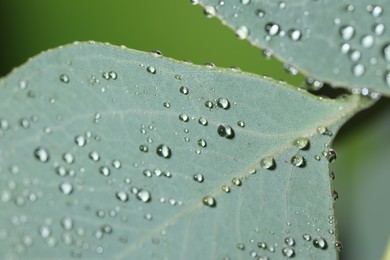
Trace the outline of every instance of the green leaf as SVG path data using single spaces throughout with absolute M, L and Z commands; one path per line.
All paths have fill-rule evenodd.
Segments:
M 246 0 L 236 1 L 200 0 L 208 17 L 216 16 L 234 30 L 239 38 L 248 40 L 255 46 L 271 50 L 274 55 L 289 64 L 297 68 L 308 76 L 327 82 L 337 87 L 342 86 L 350 88 L 370 89 L 388 95 L 390 94 L 390 71 L 388 65 L 390 61 L 390 31 L 386 26 L 390 24 L 390 15 L 386 15 L 389 10 L 386 0 L 378 1 L 374 4 L 370 1 L 364 0 L 352 4 L 348 1 L 274 1 Z
M 1 258 L 10 259 L 21 256 L 28 259 L 70 257 L 132 259 L 164 258 L 181 259 L 221 258 L 240 259 L 253 255 L 280 258 L 283 254 L 291 254 L 304 259 L 336 259 L 333 206 L 327 160 L 333 158 L 329 146 L 333 135 L 347 118 L 372 102 L 355 95 L 334 100 L 323 99 L 281 83 L 239 72 L 207 66 L 197 66 L 171 60 L 151 54 L 95 43 L 78 43 L 51 51 L 36 57 L 1 81 L 0 86 L 0 185 L 1 189 L 0 238 Z

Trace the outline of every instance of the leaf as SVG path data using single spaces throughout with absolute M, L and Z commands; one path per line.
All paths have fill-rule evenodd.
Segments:
M 237 1 L 201 0 L 199 2 L 203 5 L 205 14 L 209 17 L 216 16 L 233 29 L 239 38 L 246 39 L 256 46 L 271 50 L 274 55 L 285 62 L 295 67 L 308 76 L 327 82 L 336 87 L 341 86 L 351 88 L 370 89 L 388 95 L 390 94 L 390 71 L 388 65 L 390 61 L 390 31 L 385 28 L 390 22 L 386 0 L 378 1 L 374 4 L 368 0 L 356 2 L 352 4 L 347 1 L 272 1 L 245 0 Z M 365 89 L 362 93 L 366 93 Z
M 323 99 L 281 83 L 243 73 L 207 66 L 196 66 L 159 57 L 158 53 L 151 54 L 95 43 L 79 43 L 50 51 L 35 58 L 3 79 L 0 85 L 0 145 L 1 215 L 1 258 L 65 258 L 71 257 L 129 259 L 169 258 L 176 259 L 224 258 L 239 259 L 255 255 L 279 258 L 284 254 L 291 254 L 304 259 L 336 259 L 333 206 L 327 160 L 335 157 L 328 146 L 333 135 L 346 119 L 372 102 L 355 95 L 334 100 Z

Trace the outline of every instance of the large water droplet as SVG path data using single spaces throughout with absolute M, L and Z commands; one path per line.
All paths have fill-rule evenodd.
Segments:
M 229 103 L 228 99 L 224 98 L 219 98 L 217 101 L 217 106 L 224 109 L 229 109 L 230 105 L 230 101 Z
M 219 125 L 217 129 L 218 134 L 222 137 L 224 137 L 228 139 L 233 139 L 235 134 L 233 128 L 231 126 L 227 125 Z
M 151 195 L 149 191 L 145 190 L 141 190 L 139 191 L 138 191 L 136 195 L 137 199 L 141 200 L 142 202 L 146 202 L 145 203 L 150 201 L 151 199 Z
M 291 237 L 286 237 L 285 240 L 286 245 L 291 247 L 292 246 L 296 245 L 295 244 L 295 242 L 293 238 Z
M 260 160 L 260 167 L 266 169 L 273 169 L 275 166 L 275 161 L 273 157 L 271 156 L 267 156 L 269 157 L 265 157 Z
M 121 201 L 124 202 L 128 201 L 129 197 L 127 193 L 128 192 L 123 191 L 120 191 L 116 192 L 116 198 Z
M 295 166 L 299 167 L 303 167 L 305 164 L 305 158 L 304 160 L 303 156 L 299 155 L 294 155 L 291 159 L 291 163 Z
M 269 36 L 273 36 L 277 35 L 280 31 L 280 26 L 278 24 L 274 23 L 267 23 L 265 27 L 265 29 L 267 33 Z
M 148 66 L 146 69 L 148 73 L 152 74 L 156 74 L 156 68 L 152 66 Z
M 86 145 L 86 139 L 85 137 L 81 135 L 77 135 L 74 140 L 76 144 L 80 147 L 82 147 Z
M 303 150 L 308 148 L 309 144 L 309 140 L 307 138 L 301 137 L 294 140 L 293 145 L 297 147 L 298 149 Z
M 167 159 L 171 157 L 171 151 L 170 147 L 164 144 L 161 144 L 157 147 L 156 152 L 158 156 L 159 154 L 159 156 Z
M 217 204 L 215 198 L 211 196 L 206 196 L 202 199 L 202 203 L 206 206 L 213 207 L 211 208 L 216 207 Z
M 44 162 L 44 163 L 49 161 L 50 157 L 49 151 L 46 149 L 41 147 L 37 147 L 39 148 L 35 149 L 34 154 L 35 158 L 42 162 Z
M 98 152 L 94 151 L 93 151 L 89 153 L 89 158 L 94 161 L 96 162 L 100 160 L 100 154 Z
M 202 174 L 198 173 L 197 175 L 196 173 L 193 177 L 193 179 L 197 182 L 202 183 L 204 180 L 204 176 Z
M 340 28 L 340 34 L 343 39 L 347 41 L 348 40 L 352 39 L 355 33 L 355 31 L 354 27 L 350 26 L 344 26 Z
M 293 257 L 295 253 L 293 249 L 288 247 L 283 247 L 282 250 L 282 254 L 287 257 L 289 258 Z
M 320 237 L 321 238 L 317 238 L 313 239 L 313 245 L 317 248 L 325 250 L 327 247 L 327 243 L 325 239 Z

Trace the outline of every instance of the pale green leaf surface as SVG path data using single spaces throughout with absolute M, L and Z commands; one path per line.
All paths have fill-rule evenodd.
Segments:
M 350 88 L 367 88 L 388 95 L 390 94 L 390 31 L 387 27 L 390 23 L 389 6 L 386 0 L 376 1 L 374 5 L 372 1 L 315 1 L 311 0 L 297 1 L 247 0 L 237 1 L 200 0 L 210 17 L 215 15 L 235 31 L 240 38 L 248 40 L 256 46 L 271 50 L 275 56 L 297 68 L 308 76 L 328 82 L 334 86 L 342 86 Z
M 337 254 L 334 244 L 336 238 L 334 233 L 333 206 L 327 160 L 321 155 L 332 136 L 317 134 L 317 126 L 326 126 L 333 135 L 345 120 L 368 104 L 358 96 L 350 96 L 344 99 L 324 100 L 284 84 L 244 73 L 191 65 L 123 48 L 91 43 L 82 43 L 59 48 L 36 57 L 1 81 L 0 86 L 0 183 L 1 187 L 0 238 L 1 259 L 25 258 L 29 259 L 82 257 L 112 259 L 249 259 L 251 254 L 279 259 L 288 237 L 294 238 L 294 256 L 305 259 L 335 259 Z M 217 129 L 220 124 L 229 124 L 234 130 L 234 138 L 229 139 L 219 136 Z M 272 170 L 260 169 L 259 160 L 266 156 L 275 156 L 276 167 Z M 299 136 L 311 139 L 308 150 L 299 150 L 291 143 Z M 171 148 L 171 157 L 167 159 L 157 155 L 156 150 L 161 143 Z M 295 154 L 305 156 L 305 167 L 295 167 L 289 162 Z M 227 98 L 231 106 L 226 110 L 215 106 L 215 99 Z M 322 237 L 327 241 L 325 250 L 313 247 L 313 239 Z M 216 200 L 216 207 L 203 206 L 202 199 L 208 195 Z M 142 191 L 149 191 L 151 198 L 147 203 L 138 199 L 143 193 L 133 194 Z M 85 146 L 77 146 L 75 139 L 78 135 L 86 138 Z M 122 202 L 116 197 L 117 191 L 128 195 L 128 201 Z M 37 159 L 44 159 L 44 153 L 36 151 L 43 147 L 50 155 L 46 163 Z M 194 181 L 193 174 L 201 173 L 205 179 L 201 183 Z M 105 165 L 111 170 L 107 177 L 98 172 Z M 115 72 L 117 78 L 104 79 L 105 72 Z M 183 112 L 190 118 L 186 123 L 178 119 Z M 239 178 L 242 182 L 240 187 L 232 184 L 232 178 Z M 178 90 L 185 85 L 189 91 L 186 96 Z M 209 123 L 204 126 L 197 122 L 203 116 Z M 198 139 L 205 139 L 207 147 L 198 146 Z M 267 250 L 257 247 L 258 242 L 266 242 Z M 121 161 L 120 168 L 114 168 L 113 160 Z M 226 194 L 221 189 L 224 184 L 231 188 Z M 214 105 L 212 109 L 204 105 L 209 99 Z M 144 176 L 144 170 L 153 171 L 150 177 Z M 147 153 L 140 150 L 141 144 L 148 147 Z M 306 233 L 312 237 L 309 242 L 302 237 Z M 246 246 L 244 250 L 237 249 L 239 242 Z M 237 126 L 238 121 L 246 122 L 244 127 Z M 149 72 L 152 65 L 156 70 L 155 75 Z M 94 151 L 100 156 L 94 162 Z M 318 154 L 321 160 L 313 159 Z

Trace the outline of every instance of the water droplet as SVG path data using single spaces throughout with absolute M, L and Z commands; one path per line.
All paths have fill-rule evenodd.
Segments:
M 110 234 L 114 231 L 113 230 L 112 226 L 111 226 L 107 224 L 104 224 L 100 226 L 100 230 L 104 233 L 106 234 Z
M 198 121 L 198 123 L 204 126 L 207 126 L 208 124 L 208 120 L 205 118 L 204 117 L 200 117 Z
M 64 153 L 62 157 L 64 161 L 68 164 L 73 164 L 75 160 L 75 159 L 74 155 L 68 152 Z
M 293 238 L 291 237 L 286 237 L 285 240 L 284 240 L 287 246 L 291 246 L 290 247 L 295 245 L 295 242 Z
M 227 125 L 219 125 L 217 129 L 219 136 L 224 137 L 228 139 L 233 139 L 235 134 L 233 128 L 231 126 Z
M 323 154 L 328 161 L 330 163 L 331 163 L 336 160 L 337 156 L 336 152 L 334 152 L 336 151 L 332 149 L 328 149 L 328 150 L 323 152 Z
M 236 248 L 237 246 L 237 249 L 241 250 L 245 250 L 245 245 L 242 243 L 237 243 Z
M 260 167 L 266 169 L 273 169 L 275 166 L 275 161 L 273 157 L 271 156 L 267 156 L 269 157 L 265 157 L 260 160 Z
M 385 59 L 390 62 L 390 43 L 388 43 L 384 45 L 383 50 L 383 54 Z
M 267 244 L 264 242 L 258 242 L 257 244 L 258 248 L 265 249 L 267 248 Z
M 96 162 L 100 160 L 100 156 L 98 152 L 94 151 L 93 151 L 89 153 L 89 158 L 94 161 Z
M 121 201 L 123 202 L 127 202 L 129 198 L 128 194 L 126 193 L 128 192 L 123 191 L 119 191 L 117 192 L 116 193 L 116 198 Z
M 244 126 L 245 128 L 245 122 L 241 121 L 238 121 L 237 124 L 238 126 L 243 128 Z
M 296 41 L 297 41 L 301 40 L 302 34 L 300 30 L 294 29 L 290 29 L 288 32 L 288 36 L 289 36 L 291 40 Z
M 326 240 L 320 237 L 321 238 L 317 238 L 313 239 L 313 244 L 316 248 L 323 249 L 323 250 L 327 248 L 327 244 Z
M 340 28 L 340 34 L 343 39 L 347 41 L 351 39 L 352 39 L 355 34 L 355 30 L 354 27 L 350 26 L 344 26 Z
M 205 5 L 203 11 L 204 15 L 208 18 L 211 18 L 215 16 L 216 15 L 216 11 L 215 7 L 214 7 L 210 5 L 206 5 L 206 7 Z
M 240 179 L 241 178 L 236 178 L 236 177 L 232 179 L 232 183 L 237 186 L 241 186 L 242 182 Z
M 162 52 L 159 50 L 153 50 L 151 53 L 156 57 L 161 57 L 162 56 Z
M 385 83 L 390 87 L 390 71 L 389 71 L 387 72 L 386 73 L 384 79 L 385 79 Z
M 246 39 L 249 35 L 250 33 L 250 29 L 249 31 L 248 27 L 244 26 L 240 26 L 235 32 L 236 36 L 240 39 L 242 40 Z
M 374 37 L 371 35 L 366 35 L 361 38 L 361 45 L 365 48 L 371 48 L 374 44 Z
M 65 217 L 61 219 L 61 225 L 65 230 L 69 231 L 73 229 L 74 223 L 73 219 L 69 217 Z
M 19 125 L 25 129 L 28 129 L 30 127 L 30 123 L 28 119 L 24 118 L 23 118 L 19 120 Z
M 39 148 L 35 149 L 34 154 L 35 158 L 39 160 L 40 161 L 45 163 L 49 161 L 50 157 L 49 151 L 46 149 L 41 147 L 37 147 Z
M 146 69 L 148 73 L 152 74 L 156 74 L 156 68 L 152 66 L 148 66 Z
M 376 5 L 372 6 L 373 5 L 368 5 L 367 7 L 367 11 L 374 17 L 379 17 L 382 13 L 383 10 L 381 6 Z
M 140 145 L 139 148 L 139 150 L 145 153 L 148 152 L 148 146 L 146 145 Z
M 280 26 L 278 24 L 274 23 L 267 23 L 265 27 L 265 29 L 267 33 L 269 36 L 273 36 L 277 35 L 280 31 Z
M 339 252 L 341 252 L 343 248 L 343 246 L 341 242 L 340 241 L 336 241 L 335 244 L 336 250 Z
M 86 145 L 86 138 L 84 136 L 78 135 L 77 135 L 74 140 L 76 144 L 80 147 L 82 147 Z
M 115 159 L 115 160 L 112 161 L 112 166 L 117 169 L 120 169 L 122 164 L 120 160 Z
M 179 119 L 184 122 L 188 122 L 189 120 L 189 119 L 188 115 L 187 115 L 183 113 L 184 114 L 180 114 L 179 117 Z
M 205 105 L 206 107 L 211 109 L 211 108 L 215 107 L 214 106 L 213 102 L 212 102 L 208 100 L 205 102 Z
M 299 155 L 294 155 L 291 159 L 291 163 L 295 166 L 299 167 L 303 167 L 305 164 L 305 158 L 304 160 L 303 156 Z
M 363 64 L 357 64 L 352 67 L 352 71 L 354 75 L 354 76 L 358 77 L 361 77 L 365 72 L 365 68 Z
M 40 227 L 39 228 L 39 233 L 42 238 L 47 238 L 51 235 L 51 231 L 49 227 L 47 226 L 42 226 Z
M 309 234 L 305 233 L 303 236 L 303 239 L 307 241 L 310 241 L 311 240 L 311 236 Z
M 113 71 L 110 71 L 109 73 L 109 77 L 114 80 L 117 79 L 117 73 Z
M 317 126 L 317 131 L 319 134 L 326 135 L 328 133 L 328 129 L 327 128 L 323 126 L 319 126 L 318 128 Z
M 226 110 L 230 108 L 230 101 L 229 103 L 228 99 L 224 98 L 219 98 L 217 101 L 217 106 Z
M 198 173 L 197 175 L 196 173 L 193 177 L 193 179 L 197 182 L 202 183 L 204 180 L 204 176 L 202 174 Z
M 202 203 L 206 206 L 212 207 L 212 208 L 216 207 L 216 203 L 217 205 L 215 198 L 210 196 L 206 196 L 202 199 Z
M 203 139 L 199 139 L 198 141 L 198 145 L 201 147 L 206 147 L 207 146 L 207 142 Z
M 182 95 L 187 95 L 189 93 L 189 89 L 187 87 L 183 86 L 181 86 L 180 89 L 180 93 L 184 94 Z
M 73 185 L 69 182 L 63 182 L 59 185 L 59 189 L 63 194 L 67 195 L 70 195 L 73 191 Z
M 351 61 L 356 62 L 361 58 L 361 52 L 357 50 L 350 50 L 349 52 L 349 56 L 351 60 Z
M 159 154 L 159 156 L 167 159 L 171 157 L 171 151 L 170 147 L 164 144 L 161 144 L 157 147 L 156 152 L 158 156 Z
M 109 176 L 111 172 L 110 173 L 110 169 L 106 166 L 103 166 L 99 168 L 100 175 L 101 174 L 104 176 Z
M 151 199 L 151 195 L 149 191 L 145 190 L 141 190 L 139 191 L 138 191 L 136 195 L 137 199 L 138 199 L 145 203 L 150 201 Z
M 384 24 L 380 23 L 376 24 L 374 24 L 372 28 L 372 29 L 375 33 L 377 36 L 378 34 L 378 36 L 383 34 L 385 30 L 385 28 Z
M 6 119 L 0 118 L 0 129 L 4 130 L 4 131 L 9 129 L 9 123 Z
M 297 147 L 298 149 L 303 150 L 307 149 L 309 145 L 309 140 L 307 138 L 301 137 L 294 140 L 293 145 Z
M 242 5 L 246 5 L 250 4 L 251 0 L 240 0 L 240 1 Z
M 283 247 L 282 250 L 282 254 L 287 257 L 289 258 L 293 257 L 295 253 L 293 249 L 288 247 Z
M 68 75 L 64 74 L 61 74 L 59 78 L 61 82 L 65 83 L 69 83 L 70 79 L 69 79 Z
M 223 185 L 221 188 L 222 191 L 226 193 L 229 193 L 230 191 L 230 187 L 226 185 Z
M 260 18 L 263 18 L 265 15 L 265 11 L 261 9 L 257 9 L 255 12 L 255 15 Z

